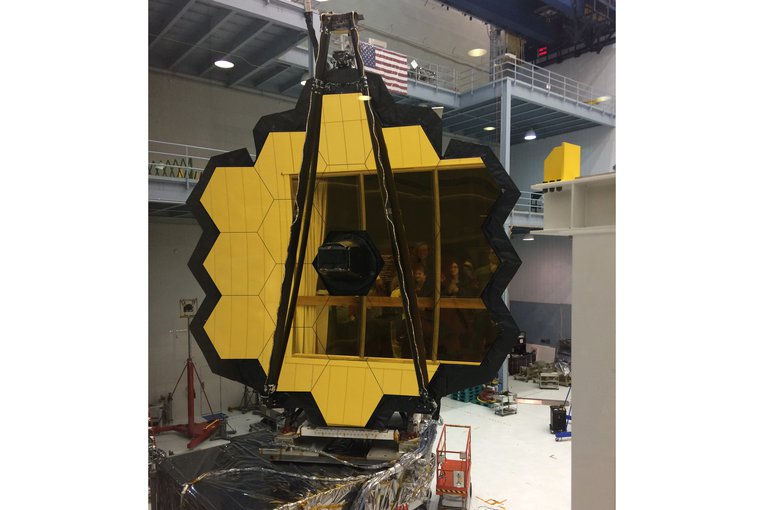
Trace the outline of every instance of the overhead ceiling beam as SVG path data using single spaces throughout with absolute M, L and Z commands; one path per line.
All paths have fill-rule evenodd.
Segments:
M 452 116 L 446 121 L 443 122 L 444 128 L 453 129 L 461 129 L 459 126 L 473 122 L 497 122 L 501 113 L 492 108 L 470 114 L 459 114 Z
M 294 82 L 296 83 L 286 82 L 278 88 L 280 94 L 285 94 L 295 87 L 302 87 L 301 82 L 299 81 Z
M 569 117 L 564 119 L 554 119 L 536 123 L 528 124 L 518 130 L 522 131 L 526 131 L 528 129 L 533 128 L 534 130 L 561 127 L 567 126 L 578 123 L 583 121 L 586 122 L 585 120 L 578 118 L 573 117 Z
M 279 63 L 275 63 L 272 65 L 264 69 L 259 73 L 255 74 L 250 83 L 251 87 L 256 87 L 262 85 L 289 69 L 289 66 Z
M 276 59 L 293 67 L 299 67 L 304 69 L 308 69 L 309 59 L 312 57 L 309 57 L 308 50 L 300 47 L 293 47 L 288 50 L 277 57 Z
M 478 18 L 495 26 L 536 41 L 546 43 L 551 43 L 557 39 L 557 34 L 544 20 L 528 11 L 527 7 L 528 3 L 524 0 L 484 0 L 477 2 L 470 0 L 440 0 L 441 2 Z
M 572 3 L 572 0 L 542 0 L 543 3 L 568 17 L 574 17 L 575 13 Z M 583 6 L 583 0 L 581 0 L 577 3 L 581 5 L 580 9 L 582 12 Z
M 236 55 L 238 51 L 239 51 L 271 25 L 271 23 L 267 21 L 259 19 L 253 19 L 253 23 L 245 30 L 236 37 L 233 48 L 229 50 L 222 56 L 215 60 L 226 60 Z M 213 63 L 203 71 L 199 76 L 204 76 L 217 67 Z
M 298 3 L 292 2 L 285 0 L 204 0 L 212 5 L 221 6 L 235 10 L 249 16 L 254 15 L 268 20 L 279 26 L 287 28 L 302 30 L 306 30 L 306 24 L 302 2 Z M 320 19 L 318 9 L 313 9 L 313 25 L 317 31 L 320 24 Z
M 176 9 L 170 17 L 168 21 L 151 42 L 148 47 L 150 51 L 156 44 L 172 27 L 193 5 L 196 0 L 189 0 L 182 4 L 178 5 Z
M 443 120 L 446 121 L 450 118 L 453 118 L 460 115 L 467 115 L 472 114 L 477 111 L 487 108 L 497 109 L 498 107 L 496 98 L 491 99 L 491 100 L 478 103 L 462 108 L 455 109 L 451 111 L 449 116 Z
M 218 15 L 218 18 L 211 23 L 210 28 L 200 32 L 196 39 L 195 43 L 191 44 L 189 48 L 174 61 L 168 68 L 168 70 L 173 70 L 195 50 L 201 45 L 219 28 L 230 20 L 236 13 L 232 11 L 228 11 Z
M 598 127 L 598 125 L 586 121 L 575 123 L 560 127 L 549 128 L 545 130 L 544 137 L 555 136 L 565 134 L 574 131 L 596 127 Z
M 308 34 L 305 33 L 293 31 L 282 37 L 274 44 L 268 47 L 267 51 L 261 51 L 251 59 L 252 69 L 233 78 L 228 86 L 236 86 L 247 80 L 259 71 L 262 65 L 273 59 L 295 45 Z
M 572 119 L 567 121 L 545 126 L 541 126 L 533 128 L 539 138 L 545 138 L 589 127 L 594 127 L 597 125 L 595 124 L 590 125 L 589 121 L 587 121 L 580 119 Z M 524 128 L 519 130 L 514 131 L 510 134 L 510 138 L 519 137 L 523 137 L 527 129 Z
M 512 124 L 520 124 L 535 121 L 539 119 L 558 118 L 562 118 L 567 116 L 567 114 L 557 111 L 548 109 L 543 113 L 539 113 L 535 115 L 527 115 L 520 117 L 519 115 L 518 117 L 512 116 Z
M 495 137 L 500 138 L 501 134 L 501 129 L 497 126 L 495 130 L 489 131 L 485 131 L 482 125 L 478 125 L 480 126 L 475 126 L 466 128 L 459 131 L 463 136 L 479 138 L 491 137 Z

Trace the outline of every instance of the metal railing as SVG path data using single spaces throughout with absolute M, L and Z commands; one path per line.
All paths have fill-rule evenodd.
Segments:
M 154 140 L 149 140 L 148 161 L 148 173 L 150 177 L 162 177 L 178 179 L 183 179 L 187 181 L 197 181 L 211 157 L 229 151 L 224 149 L 219 149 Z
M 491 70 L 492 81 L 508 78 L 516 84 L 527 86 L 535 90 L 540 90 L 546 94 L 556 96 L 566 100 L 585 105 L 589 108 L 611 114 L 615 114 L 615 98 L 603 91 L 598 90 L 591 86 L 516 58 L 511 55 L 504 55 L 494 59 Z
M 542 192 L 526 191 L 521 191 L 520 196 L 512 211 L 513 215 L 522 215 L 543 217 L 544 209 L 544 196 Z
M 434 86 L 438 88 L 452 91 L 456 91 L 457 87 L 457 77 L 455 69 L 450 67 L 432 63 L 418 61 L 418 66 L 414 69 L 409 68 L 408 75 L 408 79 L 421 83 Z
M 515 84 L 528 87 L 533 90 L 584 106 L 590 109 L 615 115 L 615 98 L 608 93 L 598 90 L 591 86 L 506 54 L 494 59 L 489 70 L 469 68 L 458 73 L 452 67 L 418 61 L 418 68 L 409 70 L 409 79 L 415 81 L 458 93 L 472 92 L 481 87 L 508 78 Z

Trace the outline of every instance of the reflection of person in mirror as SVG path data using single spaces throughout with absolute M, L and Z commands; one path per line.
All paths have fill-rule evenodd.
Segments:
M 459 265 L 455 260 L 451 259 L 445 265 L 443 273 L 441 289 L 441 295 L 448 297 L 465 297 L 469 295 L 469 282 L 462 276 Z
M 493 250 L 488 250 L 488 264 L 482 266 L 477 269 L 475 273 L 475 277 L 481 289 L 485 287 L 492 275 L 498 267 L 499 263 L 499 259 Z
M 418 263 L 413 266 L 413 272 L 417 297 L 418 296 L 428 295 L 423 293 L 426 287 L 427 280 L 427 276 L 424 264 Z
M 405 319 L 402 309 L 398 309 L 401 313 L 401 320 L 397 325 L 395 337 L 392 340 L 392 347 L 393 357 L 402 357 L 411 358 L 411 353 L 405 335 L 405 326 L 403 322 Z M 419 307 L 423 340 L 425 341 L 426 355 L 429 358 L 429 344 L 432 338 L 433 326 L 433 313 L 431 309 L 425 309 L 420 302 Z M 420 297 L 429 296 L 428 294 L 424 294 L 427 282 L 427 274 L 424 266 L 418 262 L 413 265 L 413 272 L 416 296 Z M 401 287 L 397 285 L 392 291 L 390 297 L 401 297 Z
M 414 246 L 411 252 L 411 261 L 413 270 L 416 271 L 416 267 L 420 265 L 422 267 L 424 276 L 433 275 L 433 267 L 432 267 L 429 255 L 429 243 L 422 241 L 418 241 Z M 434 282 L 430 279 L 425 279 L 425 280 L 421 288 L 417 291 L 417 295 L 422 296 L 432 296 L 434 289 Z

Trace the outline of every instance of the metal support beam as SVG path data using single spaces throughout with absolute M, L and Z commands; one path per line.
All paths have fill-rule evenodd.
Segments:
M 266 19 L 276 25 L 292 29 L 306 30 L 304 14 L 304 8 L 301 1 L 299 4 L 288 0 L 206 0 L 207 3 L 232 9 L 248 15 L 255 15 L 260 18 Z M 319 11 L 313 11 L 313 16 L 314 26 L 320 26 Z
M 241 84 L 247 80 L 259 71 L 263 65 L 272 59 L 277 55 L 281 54 L 296 44 L 307 35 L 306 33 L 298 32 L 292 32 L 280 39 L 277 43 L 270 47 L 268 52 L 262 52 L 252 59 L 251 63 L 254 67 L 250 70 L 243 73 L 236 77 L 234 77 L 229 86 L 236 86 Z
M 512 85 L 509 79 L 505 78 L 500 84 L 501 92 L 500 110 L 501 114 L 501 120 L 500 125 L 501 129 L 500 138 L 500 149 L 499 160 L 506 171 L 510 175 L 510 151 L 511 115 Z
M 572 0 L 542 0 L 543 3 L 568 17 L 575 17 L 575 12 L 572 4 Z M 581 11 L 583 6 L 583 1 L 579 1 L 578 3 L 581 4 Z
M 197 36 L 195 43 L 190 44 L 189 48 L 177 58 L 173 63 L 169 65 L 168 70 L 173 70 L 195 50 L 201 45 L 220 27 L 230 20 L 235 14 L 232 10 L 225 13 L 212 22 L 210 28 Z
M 288 64 L 293 67 L 297 67 L 305 69 L 309 69 L 309 63 L 312 62 L 311 50 L 298 47 L 293 47 L 278 56 L 275 60 L 284 63 Z
M 276 63 L 264 69 L 259 73 L 255 75 L 250 83 L 251 86 L 256 87 L 262 85 L 271 80 L 288 69 L 290 67 L 284 64 Z
M 182 5 L 180 5 L 165 25 L 159 32 L 151 42 L 149 46 L 150 51 L 156 44 L 169 30 L 194 4 L 196 0 L 190 0 Z
M 271 25 L 271 23 L 263 20 L 253 20 L 253 23 L 237 37 L 233 47 L 225 53 L 226 54 L 218 59 L 227 60 L 231 57 L 236 55 L 239 50 L 240 50 L 265 30 Z M 217 67 L 213 63 L 205 70 L 199 76 L 204 76 Z
M 509 31 L 540 42 L 550 43 L 556 40 L 557 35 L 552 27 L 548 25 L 545 21 L 528 10 L 526 0 L 482 0 L 478 2 L 470 0 L 439 0 L 443 3 L 474 16 L 482 20 L 505 29 Z

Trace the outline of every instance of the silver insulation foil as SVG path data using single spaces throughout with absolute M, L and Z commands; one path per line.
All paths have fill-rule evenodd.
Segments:
M 274 463 L 265 455 L 260 454 L 260 448 L 275 446 L 274 433 L 264 427 L 246 435 L 233 438 L 231 444 L 164 459 L 158 464 L 156 481 L 152 491 L 157 493 L 157 508 L 161 510 L 200 509 L 252 510 L 267 509 L 290 510 L 328 510 L 395 509 L 398 505 L 425 502 L 430 498 L 430 489 L 435 469 L 435 458 L 432 452 L 438 426 L 433 420 L 421 423 L 420 443 L 415 450 L 405 453 L 394 463 L 373 470 L 350 463 L 340 464 Z

